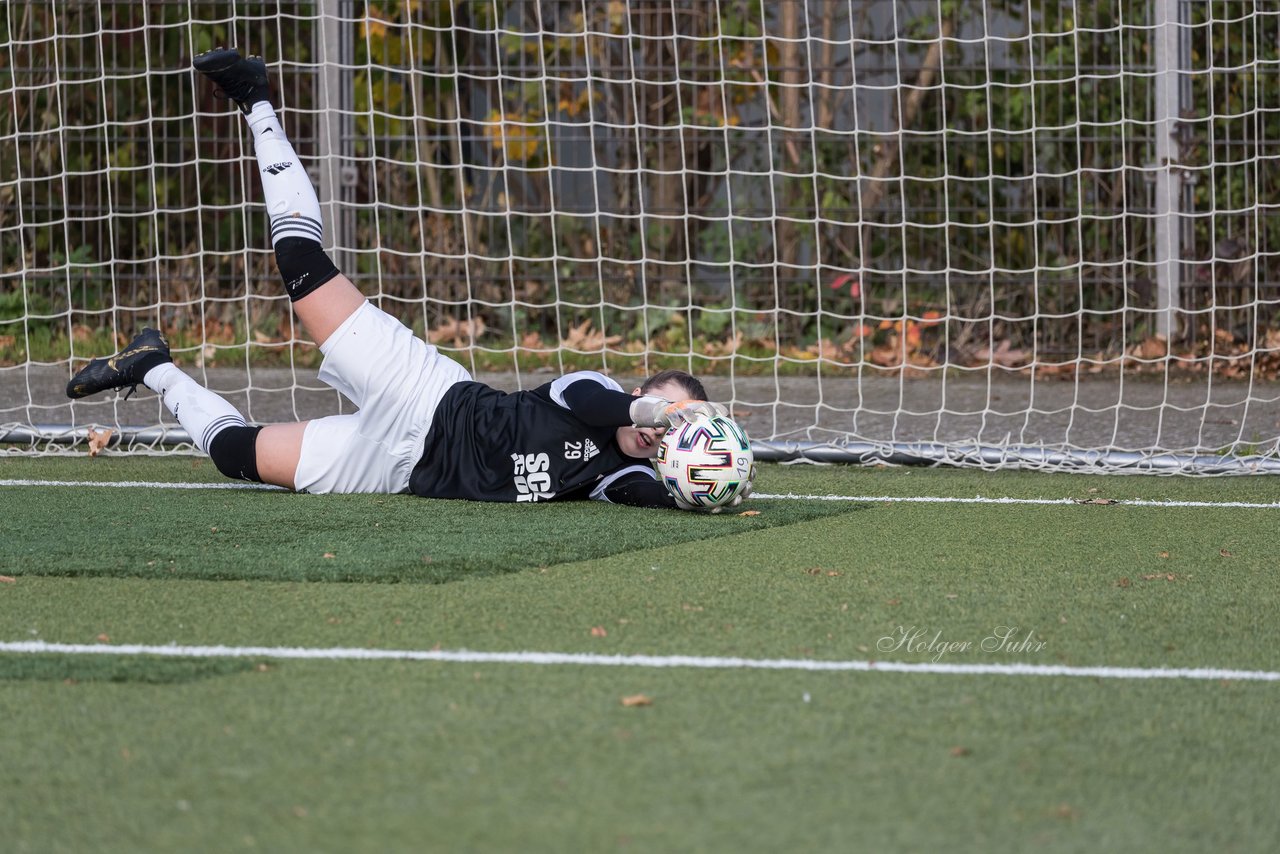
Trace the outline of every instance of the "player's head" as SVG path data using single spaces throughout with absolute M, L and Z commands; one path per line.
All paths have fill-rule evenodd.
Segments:
M 681 391 L 679 397 L 667 397 L 671 400 L 689 399 L 694 400 L 709 400 L 706 391 L 702 383 L 692 375 L 684 371 L 673 369 L 669 369 L 658 372 L 645 381 L 635 393 L 644 394 L 658 394 L 664 396 L 655 391 L 656 387 L 673 385 Z
M 631 392 L 636 395 L 651 395 L 665 398 L 672 401 L 687 400 L 708 400 L 707 393 L 702 383 L 688 372 L 670 369 L 661 371 L 648 378 L 643 384 Z M 660 441 L 665 431 L 659 428 L 623 426 L 617 429 L 615 439 L 620 450 L 627 456 L 644 459 L 652 459 L 657 455 Z

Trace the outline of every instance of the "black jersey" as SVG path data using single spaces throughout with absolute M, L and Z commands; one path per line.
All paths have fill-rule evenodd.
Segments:
M 441 399 L 424 442 L 424 452 L 410 475 L 409 490 L 418 496 L 509 502 L 589 498 L 619 472 L 643 471 L 646 466 L 652 478 L 651 464 L 623 455 L 615 443 L 616 426 L 591 426 L 581 421 L 564 403 L 556 401 L 555 382 L 531 390 L 507 393 L 477 382 L 462 382 L 449 389 Z M 585 372 L 563 378 L 559 383 L 581 376 L 620 388 L 602 375 Z

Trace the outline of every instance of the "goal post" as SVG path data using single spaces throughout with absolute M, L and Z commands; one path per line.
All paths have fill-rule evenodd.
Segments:
M 221 43 L 266 56 L 284 126 L 320 189 L 330 253 L 365 294 L 490 383 L 514 390 L 579 367 L 605 371 L 627 382 L 668 366 L 698 373 L 752 435 L 760 458 L 1210 474 L 1280 472 L 1280 7 L 1237 0 L 1102 0 L 1098 2 L 906 0 L 885 4 L 824 0 L 267 0 L 194 3 L 34 0 L 0 6 L 0 446 L 9 454 L 82 448 L 92 429 L 109 428 L 119 451 L 191 449 L 153 394 L 66 401 L 61 389 L 82 360 L 111 352 L 144 324 L 165 330 L 179 365 L 261 422 L 310 418 L 351 408 L 315 377 L 320 355 L 294 320 L 274 266 L 249 138 L 240 116 L 189 71 L 192 55 Z

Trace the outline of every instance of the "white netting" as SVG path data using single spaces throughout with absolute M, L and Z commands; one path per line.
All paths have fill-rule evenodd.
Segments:
M 1275 463 L 1280 425 L 1278 281 L 1280 270 L 1280 8 L 1251 2 L 1156 0 L 853 3 L 812 0 L 569 2 L 122 2 L 4 4 L 0 13 L 0 436 L 29 450 L 97 423 L 126 433 L 133 448 L 157 445 L 170 421 L 152 395 L 122 403 L 112 395 L 68 405 L 61 390 L 77 360 L 110 352 L 144 323 L 166 329 L 180 363 L 260 421 L 313 417 L 343 406 L 315 380 L 316 352 L 294 326 L 275 270 L 243 120 L 189 71 L 192 55 L 219 43 L 268 57 L 285 127 L 322 190 L 330 247 L 340 267 L 374 299 L 500 387 L 533 386 L 554 372 L 592 366 L 629 380 L 668 365 L 694 370 L 774 452 L 823 446 L 815 455 L 1176 471 L 1246 470 Z

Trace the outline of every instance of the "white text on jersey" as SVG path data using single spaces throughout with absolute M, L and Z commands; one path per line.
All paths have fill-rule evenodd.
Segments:
M 549 455 L 545 453 L 525 454 L 513 453 L 511 457 L 514 465 L 514 482 L 517 492 L 517 501 L 536 501 L 551 499 L 556 493 L 551 490 L 552 480 L 549 472 L 550 464 Z
M 580 442 L 566 441 L 565 444 L 564 458 L 567 460 L 574 460 L 581 459 L 587 462 L 599 453 L 599 449 L 589 437 Z

